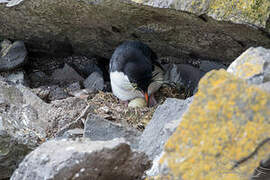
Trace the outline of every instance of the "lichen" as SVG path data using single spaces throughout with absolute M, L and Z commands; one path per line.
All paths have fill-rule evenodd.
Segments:
M 200 81 L 198 93 L 195 96 L 193 102 L 189 108 L 188 112 L 183 116 L 183 119 L 173 136 L 168 141 L 165 148 L 166 152 L 159 163 L 164 164 L 168 164 L 169 172 L 166 176 L 171 176 L 167 179 L 176 179 L 181 177 L 183 180 L 202 179 L 214 180 L 219 179 L 248 179 L 255 168 L 259 163 L 259 161 L 269 153 L 270 143 L 263 146 L 256 155 L 243 164 L 233 170 L 231 170 L 236 160 L 238 160 L 249 155 L 263 139 L 270 136 L 269 130 L 270 126 L 269 116 L 270 118 L 270 94 L 262 91 L 256 87 L 249 85 L 245 82 L 231 75 L 223 70 L 218 71 L 213 71 L 209 73 Z M 155 179 L 161 179 L 164 177 L 160 176 Z

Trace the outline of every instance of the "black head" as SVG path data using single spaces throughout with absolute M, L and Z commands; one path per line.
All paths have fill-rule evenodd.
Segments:
M 148 89 L 149 86 L 152 81 L 152 67 L 147 65 L 143 63 L 133 62 L 128 62 L 125 67 L 124 72 L 128 77 L 130 82 L 132 83 L 133 87 L 145 93 L 147 93 Z

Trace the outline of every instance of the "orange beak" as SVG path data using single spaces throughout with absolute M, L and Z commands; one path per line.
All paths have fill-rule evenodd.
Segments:
M 149 100 L 148 93 L 146 91 L 144 94 L 146 102 L 147 102 L 147 107 L 149 104 Z

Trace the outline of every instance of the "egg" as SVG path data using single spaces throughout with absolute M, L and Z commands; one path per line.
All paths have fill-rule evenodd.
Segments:
M 139 107 L 146 107 L 147 105 L 146 100 L 143 98 L 134 98 L 136 99 L 131 100 L 128 105 L 128 107 L 134 107 L 132 108 Z

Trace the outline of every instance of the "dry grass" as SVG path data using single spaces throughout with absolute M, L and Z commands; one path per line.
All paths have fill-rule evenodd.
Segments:
M 94 114 L 95 113 L 104 118 L 111 121 L 134 127 L 142 131 L 151 119 L 156 108 L 165 101 L 167 97 L 178 98 L 182 99 L 185 97 L 184 94 L 179 94 L 179 90 L 175 88 L 167 86 L 163 86 L 155 95 L 158 102 L 159 103 L 155 106 L 150 108 L 146 107 L 140 108 L 134 108 L 128 107 L 123 104 L 121 104 L 117 98 L 111 93 L 101 91 L 94 96 L 95 97 L 90 97 L 88 100 L 89 104 L 96 106 Z

